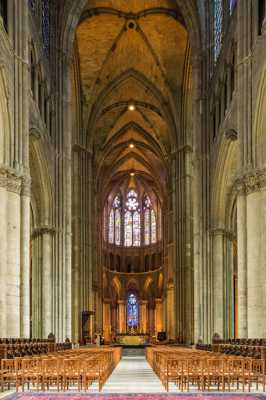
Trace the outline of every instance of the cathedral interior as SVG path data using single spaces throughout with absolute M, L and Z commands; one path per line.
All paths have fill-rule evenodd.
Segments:
M 222 340 L 266 338 L 266 4 L 263 0 L 0 0 L 0 338 L 46 338 L 52 334 L 58 343 L 68 340 L 75 344 L 92 343 L 99 334 L 106 344 L 176 343 L 191 346 L 199 342 L 210 344 L 216 336 Z

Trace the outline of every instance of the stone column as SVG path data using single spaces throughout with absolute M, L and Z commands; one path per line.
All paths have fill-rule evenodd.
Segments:
M 148 310 L 148 319 L 149 333 L 150 335 L 154 335 L 155 331 L 155 311 L 154 307 L 150 306 Z
M 175 339 L 175 317 L 174 298 L 175 293 L 174 290 L 174 286 L 173 282 L 169 282 L 167 286 L 167 299 L 166 297 L 167 305 L 167 330 L 168 338 L 171 339 Z
M 246 196 L 244 192 L 240 192 L 237 197 L 237 232 L 238 254 L 238 336 L 241 338 L 247 338 L 248 336 L 247 306 L 248 293 L 247 288 L 247 233 Z
M 7 178 L 5 170 L 0 170 L 0 205 L 1 203 L 0 212 L 0 273 L 0 333 L 0 337 L 7 337 L 7 317 L 6 312 L 7 306 L 6 300 L 6 296 L 7 264 L 7 190 L 6 192 Z
M 42 327 L 41 319 L 42 313 L 42 276 L 41 278 L 43 260 L 42 259 L 42 238 L 40 233 L 40 229 L 35 229 L 32 233 L 31 239 L 32 243 L 32 275 L 31 279 L 32 285 L 32 333 L 33 337 L 42 337 L 42 331 L 41 333 Z
M 20 311 L 21 319 L 20 336 L 25 338 L 30 336 L 30 270 L 30 178 L 22 179 L 21 204 L 21 236 L 20 259 L 20 276 L 21 280 L 20 285 Z
M 105 340 L 108 343 L 110 343 L 111 339 L 111 308 L 110 301 L 104 301 L 103 304 L 103 332 Z
M 163 320 L 162 311 L 163 313 L 162 306 L 163 304 L 162 299 L 158 298 L 156 299 L 155 300 L 155 330 L 156 334 L 161 331 L 163 330 Z
M 118 300 L 118 333 L 126 333 L 126 302 L 123 300 Z
M 224 230 L 219 228 L 212 231 L 212 271 L 213 283 L 212 287 L 213 299 L 213 333 L 218 333 L 222 338 L 224 335 L 224 272 Z
M 116 305 L 112 305 L 111 308 L 111 325 L 113 334 L 116 334 L 117 330 L 117 307 Z
M 148 301 L 146 300 L 142 300 L 139 302 L 140 310 L 140 324 L 139 329 L 140 327 L 140 333 L 147 333 L 147 307 Z
M 43 261 L 42 266 L 42 337 L 45 338 L 52 332 L 52 300 L 53 296 L 52 285 L 53 278 L 52 263 L 52 237 L 54 233 L 54 229 L 48 226 L 42 228 L 42 257 Z
M 265 296 L 266 274 L 266 253 L 265 249 L 266 233 L 266 169 L 254 170 L 239 179 L 240 192 L 238 196 L 238 239 L 239 243 L 238 262 L 238 280 L 239 302 L 239 336 L 245 333 L 247 337 L 264 337 L 266 334 L 266 303 Z M 241 255 L 241 253 L 244 247 L 244 251 Z M 244 246 L 244 245 L 246 245 L 246 252 Z
M 247 305 L 248 321 L 248 337 L 265 337 L 266 333 L 265 326 L 265 286 L 266 282 L 265 278 L 266 274 L 265 273 L 266 269 L 265 264 L 266 259 L 264 250 L 266 237 L 265 203 L 266 199 L 266 192 L 254 191 L 247 196 L 247 278 L 248 285 L 247 290 L 248 301 Z
M 7 282 L 6 287 L 6 310 L 7 314 L 6 325 L 7 326 L 6 333 L 8 337 L 20 337 L 20 226 L 21 222 L 20 213 L 20 201 L 21 179 L 14 174 L 9 174 L 7 181 L 7 241 L 8 245 L 7 250 L 7 269 L 8 275 L 6 275 L 5 281 Z

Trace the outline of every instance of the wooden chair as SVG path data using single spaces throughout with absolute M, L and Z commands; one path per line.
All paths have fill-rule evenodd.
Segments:
M 76 382 L 77 384 L 79 392 L 80 391 L 82 376 L 80 372 L 80 364 L 81 362 L 79 358 L 67 358 L 63 360 L 63 370 L 62 379 L 63 391 L 68 390 L 70 385 L 75 385 Z
M 84 391 L 88 390 L 88 388 L 93 382 L 98 381 L 99 389 L 100 392 L 102 389 L 103 383 L 104 383 L 101 376 L 101 367 L 99 361 L 100 360 L 83 359 L 85 360 L 81 360 L 80 365 L 80 370 L 82 378 L 82 386 Z
M 249 364 L 248 383 L 248 388 L 250 392 L 253 383 L 257 384 L 256 385 L 256 389 L 258 390 L 260 384 L 262 385 L 262 389 L 264 393 L 265 391 L 265 360 L 251 359 Z
M 10 385 L 14 385 L 16 387 L 16 391 L 18 391 L 19 379 L 18 370 L 17 365 L 18 363 L 16 359 L 2 359 L 1 362 L 1 372 L 0 370 L 1 376 L 1 391 L 3 392 L 6 385 L 7 385 L 9 391 Z
M 35 383 L 38 391 L 39 389 L 39 385 L 42 384 L 42 370 L 41 361 L 40 359 L 36 357 L 37 358 L 30 357 L 32 358 L 23 358 L 21 364 L 21 369 L 20 373 L 21 377 L 21 381 L 22 391 L 24 391 L 24 386 L 26 382 L 27 385 L 29 390 L 30 385 L 36 386 L 35 385 Z
M 51 357 L 49 358 L 43 358 L 42 361 L 42 390 L 49 389 L 51 385 L 55 384 L 59 393 L 60 386 L 62 389 L 62 369 L 60 369 L 59 361 L 61 360 L 55 357 Z

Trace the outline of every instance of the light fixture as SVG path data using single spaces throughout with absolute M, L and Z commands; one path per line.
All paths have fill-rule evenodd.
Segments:
M 135 146 L 132 142 L 129 146 L 130 148 L 134 148 Z
M 135 109 L 135 105 L 133 104 L 129 104 L 128 109 L 130 111 L 134 111 Z
M 136 173 L 132 172 L 130 174 L 131 177 L 135 176 L 135 174 Z

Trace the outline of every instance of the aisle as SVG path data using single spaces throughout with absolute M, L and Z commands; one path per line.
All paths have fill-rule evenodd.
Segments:
M 103 388 L 103 393 L 162 393 L 166 392 L 160 381 L 151 368 L 147 362 L 144 356 L 140 355 L 135 356 L 125 355 L 122 359 L 109 378 Z

